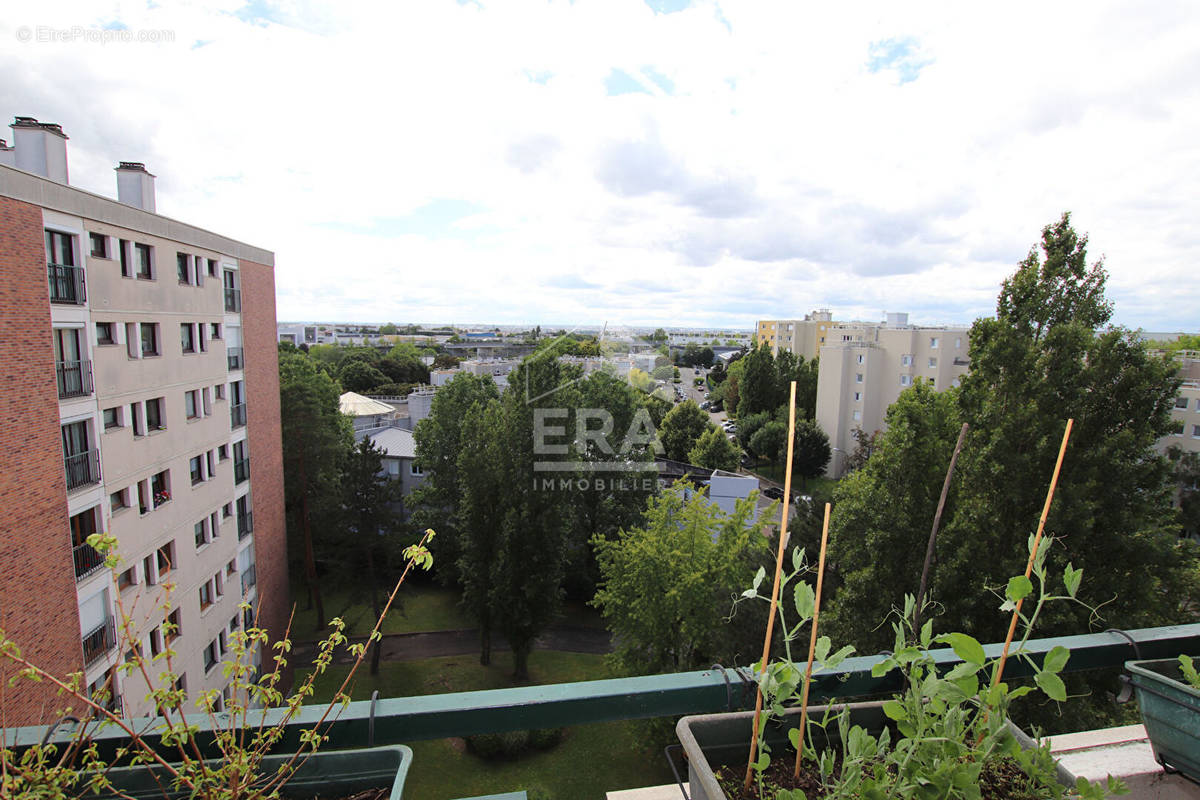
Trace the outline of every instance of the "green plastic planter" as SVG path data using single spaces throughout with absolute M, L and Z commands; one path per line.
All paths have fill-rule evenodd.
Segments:
M 744 770 L 748 755 L 748 744 L 752 731 L 754 711 L 718 714 L 686 716 L 677 723 L 676 732 L 688 762 L 689 797 L 693 800 L 727 800 L 714 775 L 714 768 L 733 764 Z M 882 709 L 882 702 L 848 703 L 850 725 L 860 725 L 876 736 L 890 723 Z M 794 753 L 788 744 L 787 731 L 800 725 L 801 709 L 794 708 L 786 711 L 783 718 L 769 723 L 765 738 L 776 756 L 784 752 Z M 1010 722 L 1009 729 L 1022 747 L 1029 748 L 1035 744 L 1031 738 Z M 1057 773 L 1059 783 L 1072 788 L 1075 784 L 1075 777 L 1059 763 Z M 821 719 L 830 706 L 811 706 L 809 710 L 809 719 Z M 837 738 L 837 728 L 836 724 L 830 726 L 829 735 Z M 819 746 L 828 744 L 818 740 Z M 821 737 L 819 729 L 814 735 Z
M 1183 677 L 1176 659 L 1126 661 L 1125 668 L 1130 675 L 1135 689 L 1141 715 L 1157 761 L 1168 771 L 1178 771 L 1194 781 L 1200 781 L 1200 692 L 1188 685 Z
M 319 752 L 308 759 L 283 787 L 282 796 L 294 800 L 304 800 L 318 796 L 322 798 L 338 798 L 373 788 L 392 787 L 388 800 L 401 800 L 404 782 L 412 759 L 412 750 L 403 744 L 365 749 Z M 111 769 L 109 775 L 114 787 L 136 798 L 164 798 L 160 783 L 169 787 L 169 775 L 159 766 L 136 766 Z M 269 756 L 263 760 L 263 773 L 271 774 L 291 756 Z M 187 795 L 186 791 L 167 793 L 168 798 L 181 798 Z

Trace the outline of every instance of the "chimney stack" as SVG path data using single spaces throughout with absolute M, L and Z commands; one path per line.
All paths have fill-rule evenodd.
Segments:
M 117 174 L 118 192 L 118 201 L 153 213 L 156 211 L 155 202 L 155 176 L 147 171 L 144 164 L 140 162 L 126 162 L 122 161 L 115 170 Z
M 64 134 L 60 125 L 52 123 L 42 123 L 31 117 L 17 116 L 10 126 L 13 130 L 13 147 L 15 151 L 14 165 L 19 169 L 34 173 L 63 184 L 69 183 L 67 162 L 66 143 L 68 137 Z
M 6 140 L 0 138 L 0 164 L 6 165 L 11 167 L 15 167 L 15 148 L 8 146 Z

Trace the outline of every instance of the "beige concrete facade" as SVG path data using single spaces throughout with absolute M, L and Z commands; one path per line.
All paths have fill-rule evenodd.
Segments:
M 789 351 L 808 360 L 816 359 L 826 342 L 828 329 L 838 324 L 833 320 L 831 312 L 825 308 L 808 313 L 803 319 L 781 320 L 758 320 L 755 327 L 755 343 L 759 345 L 766 344 L 771 347 L 773 355 L 782 350 Z
M 868 433 L 884 429 L 886 411 L 904 389 L 919 381 L 929 383 L 939 390 L 957 385 L 968 368 L 968 328 L 924 327 L 878 323 L 837 323 L 826 328 L 826 344 L 820 349 L 816 420 L 829 437 L 833 454 L 826 474 L 840 478 L 847 457 L 855 448 L 854 429 L 861 428 Z
M 74 572 L 78 619 L 46 619 L 45 625 L 77 627 L 87 685 L 98 685 L 112 675 L 121 710 L 129 717 L 153 713 L 143 680 L 116 671 L 130 649 L 119 632 L 122 609 L 136 628 L 136 644 L 147 657 L 171 646 L 173 667 L 190 696 L 226 688 L 219 662 L 229 651 L 232 632 L 244 624 L 240 602 L 257 603 L 252 482 L 273 496 L 281 474 L 250 477 L 239 269 L 244 258 L 272 268 L 273 254 L 41 176 L 0 165 L 0 196 L 40 209 L 46 252 L 41 281 L 49 274 L 50 328 L 43 333 L 54 349 L 62 459 L 67 478 L 65 495 L 47 505 L 64 504 L 71 529 L 48 528 L 41 535 L 54 541 L 70 537 L 72 559 L 58 568 Z M 121 565 L 110 571 L 83 540 L 89 532 L 108 532 L 117 539 Z M 42 480 L 44 476 L 8 471 L 0 482 L 15 485 Z M 283 541 L 282 525 L 256 534 Z M 179 625 L 173 638 L 163 634 L 166 621 Z M 16 364 L 0 365 L 6 378 Z
M 1160 451 L 1165 452 L 1168 447 L 1175 446 L 1187 452 L 1200 452 L 1200 351 L 1181 351 L 1177 356 L 1180 366 L 1180 376 L 1183 380 L 1172 414 L 1172 420 L 1176 427 L 1175 432 L 1159 440 L 1158 446 Z

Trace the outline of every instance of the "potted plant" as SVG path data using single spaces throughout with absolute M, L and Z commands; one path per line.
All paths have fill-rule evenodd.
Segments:
M 268 632 L 254 624 L 233 633 L 230 644 L 231 656 L 221 665 L 229 680 L 222 712 L 214 711 L 221 691 L 202 692 L 188 711 L 185 693 L 177 687 L 171 647 L 148 659 L 141 653 L 134 622 L 118 599 L 120 634 L 130 658 L 117 669 L 144 680 L 160 716 L 149 727 L 118 716 L 109 685 L 92 692 L 83 687 L 83 674 L 56 677 L 25 658 L 17 644 L 0 633 L 0 656 L 19 668 L 16 678 L 44 682 L 56 688 L 68 704 L 59 710 L 60 717 L 87 720 L 68 736 L 17 751 L 0 738 L 0 797 L 188 797 L 209 800 L 252 800 L 271 797 L 347 796 L 368 788 L 384 787 L 390 800 L 399 800 L 412 753 L 404 746 L 317 753 L 328 740 L 328 723 L 335 710 L 349 703 L 348 687 L 370 644 L 380 639 L 382 622 L 412 567 L 431 568 L 433 559 L 427 547 L 435 532 L 427 530 L 420 541 L 404 550 L 405 567 L 366 642 L 348 643 L 341 619 L 332 620 L 333 632 L 318 645 L 312 673 L 287 696 L 278 688 L 291 646 L 286 635 L 272 643 Z M 356 657 L 350 671 L 316 722 L 301 729 L 295 753 L 273 753 L 313 690 L 315 678 L 326 671 L 340 645 Z M 105 555 L 108 568 L 118 566 L 113 537 L 94 534 L 87 543 Z M 103 754 L 92 734 L 102 730 L 119 731 L 125 737 L 113 754 Z M 255 655 L 267 659 L 269 647 L 274 667 L 260 677 Z M 164 590 L 163 612 L 170 612 L 173 587 L 169 582 Z M 269 706 L 283 709 L 271 724 L 266 723 Z M 162 627 L 169 643 L 175 628 L 169 620 Z
M 1146 660 L 1130 661 L 1125 665 L 1135 690 L 1141 716 L 1157 760 L 1168 772 L 1177 771 L 1194 781 L 1200 781 L 1200 677 L 1189 655 L 1181 655 L 1176 659 Z
M 1108 786 L 1092 785 L 1057 768 L 1046 746 L 1037 746 L 1006 721 L 1010 702 L 1035 690 L 1057 701 L 1067 699 L 1060 675 L 1070 656 L 1066 648 L 1054 647 L 1039 664 L 1024 648 L 1046 602 L 1075 599 L 1082 573 L 1068 565 L 1062 576 L 1066 594 L 1050 594 L 1044 546 L 1030 562 L 1040 590 L 1010 656 L 1028 664 L 1036 685 L 1013 687 L 1000 680 L 1001 659 L 987 659 L 981 644 L 966 633 L 933 634 L 932 619 L 913 631 L 914 599 L 910 596 L 897 623 L 894 652 L 874 665 L 872 674 L 879 677 L 896 668 L 902 672 L 906 689 L 886 701 L 805 708 L 796 704 L 805 669 L 792 661 L 790 643 L 816 617 L 811 588 L 801 581 L 793 590 L 796 622 L 790 626 L 781 602 L 778 611 L 786 655 L 757 672 L 764 703 L 756 726 L 754 712 L 683 717 L 676 731 L 688 757 L 691 797 L 712 800 L 772 797 L 783 800 L 815 797 L 979 797 L 979 786 L 1036 788 L 1038 797 L 1062 797 L 1069 788 L 1085 798 L 1123 791 L 1120 782 L 1110 777 Z M 1003 609 L 1013 610 L 1035 591 L 1030 579 L 1019 575 L 1008 583 Z M 832 672 L 848 651 L 833 652 L 827 637 L 815 638 L 815 663 Z M 935 644 L 949 645 L 962 662 L 942 675 L 928 649 Z M 797 768 L 772 762 L 773 754 L 790 746 L 805 757 Z M 781 586 L 798 581 L 807 570 L 801 550 L 793 553 L 793 570 L 782 579 Z M 764 576 L 761 571 L 743 597 L 769 600 L 758 592 Z M 750 751 L 757 754 L 749 766 L 754 781 L 747 792 L 743 776 Z

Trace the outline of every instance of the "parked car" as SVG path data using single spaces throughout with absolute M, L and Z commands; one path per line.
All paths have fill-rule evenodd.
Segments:
M 781 488 L 774 486 L 770 486 L 762 490 L 762 495 L 773 500 L 780 500 L 783 496 L 783 491 Z

